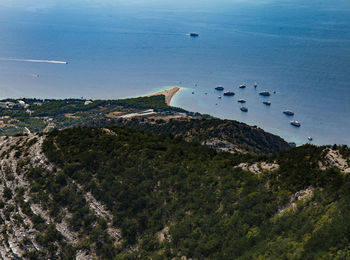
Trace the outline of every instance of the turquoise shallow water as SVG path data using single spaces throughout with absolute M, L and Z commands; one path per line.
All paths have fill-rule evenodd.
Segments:
M 306 136 L 312 135 L 316 144 L 350 143 L 350 1 L 313 1 L 261 1 L 257 0 L 243 1 L 190 1 L 136 1 L 81 0 L 72 2 L 67 0 L 35 1 L 3 0 L 0 4 L 0 97 L 55 97 L 118 98 L 141 95 L 170 86 L 178 85 L 183 88 L 173 101 L 173 105 L 223 118 L 235 119 L 253 125 L 257 125 L 290 141 L 300 144 L 307 142 Z M 219 84 L 236 93 L 235 97 L 223 97 L 220 101 L 214 87 Z M 302 123 L 300 128 L 292 127 L 288 122 L 292 119 L 281 114 L 284 109 L 292 109 L 295 113 L 294 118 Z M 257 94 L 260 90 L 277 91 L 269 99 L 272 103 L 271 107 L 263 106 L 262 101 L 266 99 Z M 25 59 L 67 61 L 69 64 L 40 63 L 13 61 L 7 59 Z M 248 113 L 241 112 L 237 101 L 240 97 L 247 100 Z M 191 31 L 200 32 L 200 37 L 192 38 L 187 35 Z M 239 84 L 247 84 L 247 89 L 238 89 Z M 259 84 L 257 89 L 252 88 L 255 81 Z

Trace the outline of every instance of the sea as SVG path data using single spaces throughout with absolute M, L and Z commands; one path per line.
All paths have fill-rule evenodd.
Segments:
M 172 101 L 172 105 L 191 111 L 209 114 L 219 118 L 236 120 L 259 127 L 298 145 L 310 142 L 306 137 L 311 136 L 314 144 L 350 144 L 350 0 L 344 0 L 129 0 L 0 0 L 0 98 L 21 98 L 25 97 L 52 98 L 68 98 L 115 99 L 139 96 L 180 85 L 181 90 Z M 213 88 L 221 84 L 226 90 L 235 92 L 234 97 L 227 97 Z M 237 99 L 245 99 L 248 112 L 241 112 Z M 296 114 L 292 117 L 284 115 L 281 111 L 289 109 Z M 259 91 L 270 91 L 271 97 L 264 97 L 259 95 Z M 290 124 L 291 119 L 299 121 L 301 126 L 296 128 Z M 199 37 L 189 37 L 190 32 L 199 33 Z M 271 102 L 270 107 L 261 103 L 267 100 Z M 247 85 L 243 90 L 238 86 L 242 84 Z

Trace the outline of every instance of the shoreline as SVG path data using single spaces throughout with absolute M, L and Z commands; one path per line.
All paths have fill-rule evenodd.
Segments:
M 158 92 L 152 94 L 147 96 L 148 97 L 160 95 L 164 95 L 165 97 L 165 103 L 169 106 L 171 106 L 171 103 L 172 99 L 177 93 L 180 89 L 180 87 L 173 87 L 173 88 L 166 90 L 165 90 Z
M 170 107 L 173 106 L 189 111 L 195 111 L 202 114 L 208 114 L 222 120 L 233 120 L 252 126 L 256 126 L 264 130 L 264 131 L 280 137 L 290 143 L 294 143 L 298 146 L 308 143 L 319 146 L 333 144 L 344 144 L 349 146 L 348 140 L 335 141 L 327 136 L 317 136 L 317 134 L 312 135 L 314 139 L 313 141 L 309 141 L 305 138 L 310 135 L 311 130 L 309 129 L 304 132 L 296 132 L 294 128 L 287 129 L 262 122 L 258 123 L 255 117 L 252 117 L 248 120 L 241 118 L 228 109 L 226 110 L 217 110 L 215 106 L 210 107 L 210 103 L 208 101 L 210 97 L 205 100 L 206 96 L 203 95 L 204 102 L 201 98 L 193 99 L 193 95 L 189 94 L 195 89 L 191 88 L 173 85 L 174 86 L 164 86 L 157 89 L 153 89 L 154 92 L 149 92 L 143 95 L 138 95 L 130 97 L 120 98 L 123 99 L 127 99 L 141 97 L 149 97 L 159 95 L 164 95 L 166 105 Z M 50 100 L 62 100 L 64 99 L 46 98 Z M 222 104 L 231 107 L 231 105 L 227 102 Z M 176 96 L 180 90 L 182 90 L 180 94 Z M 107 99 L 95 99 L 98 100 L 109 100 Z M 71 116 L 67 113 L 66 117 Z M 30 100 L 34 98 L 26 98 Z M 75 100 L 79 98 L 71 98 Z M 204 106 L 208 104 L 208 108 Z M 192 96 L 192 99 L 188 98 Z M 15 99 L 19 101 L 19 98 Z M 194 102 L 196 106 L 193 106 Z M 252 103 L 253 106 L 256 103 Z

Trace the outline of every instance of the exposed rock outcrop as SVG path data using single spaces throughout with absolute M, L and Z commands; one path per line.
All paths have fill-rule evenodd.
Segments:
M 327 153 L 324 158 L 324 160 L 323 162 L 319 162 L 319 167 L 323 170 L 325 170 L 332 167 L 336 167 L 340 169 L 342 172 L 346 173 L 350 173 L 350 167 L 349 162 L 348 164 L 349 159 L 345 159 L 339 152 L 340 151 L 329 149 Z
M 279 215 L 281 215 L 290 210 L 291 210 L 295 211 L 297 208 L 297 202 L 300 201 L 304 201 L 311 198 L 312 197 L 314 192 L 314 188 L 311 186 L 309 186 L 309 187 L 303 190 L 301 190 L 293 194 L 290 198 L 289 202 L 284 206 L 279 209 L 278 214 Z
M 280 166 L 276 163 L 258 162 L 251 164 L 246 163 L 242 163 L 237 166 L 238 167 L 242 168 L 244 170 L 252 172 L 256 174 L 260 174 L 264 171 L 273 171 L 278 169 L 279 167 Z

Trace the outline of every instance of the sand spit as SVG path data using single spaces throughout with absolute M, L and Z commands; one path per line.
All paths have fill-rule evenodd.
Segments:
M 175 87 L 171 89 L 158 92 L 155 93 L 148 96 L 164 95 L 165 97 L 165 101 L 168 106 L 170 106 L 171 102 L 172 99 L 175 95 L 180 89 L 179 87 Z

